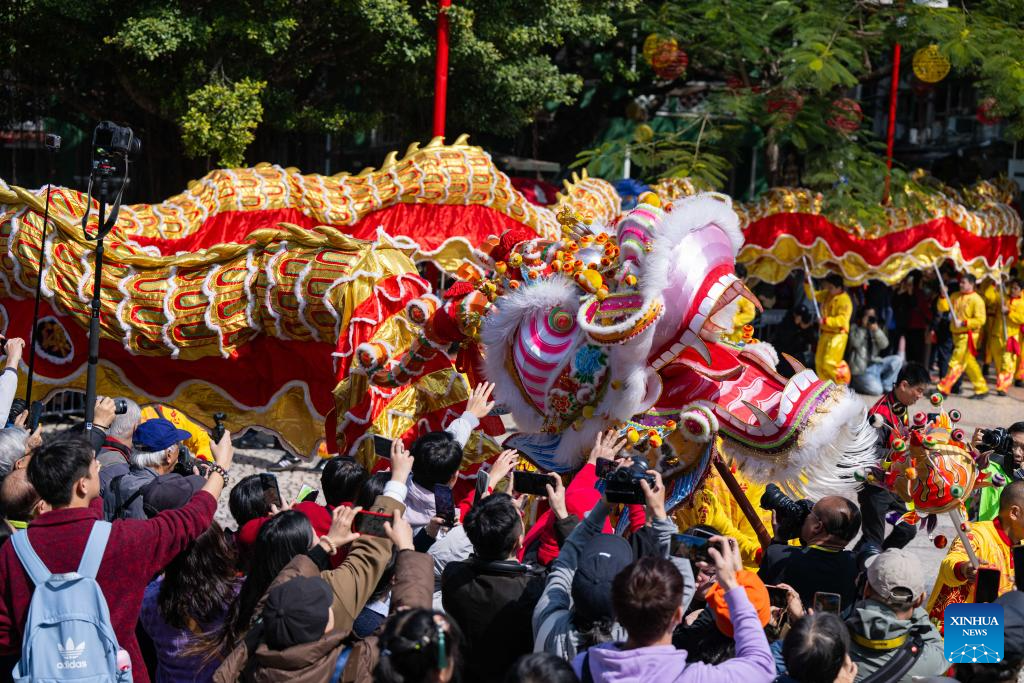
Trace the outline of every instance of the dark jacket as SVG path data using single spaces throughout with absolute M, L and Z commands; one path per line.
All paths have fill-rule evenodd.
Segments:
M 311 557 L 315 552 L 322 553 L 325 566 L 327 555 L 317 547 L 307 555 L 297 556 L 280 572 L 269 588 L 274 587 L 297 576 L 321 576 L 332 588 L 334 595 L 332 607 L 335 623 L 335 629 L 318 643 L 340 634 L 332 649 L 323 653 L 323 660 L 306 661 L 317 673 L 329 658 L 331 668 L 345 644 L 344 640 L 350 635 L 354 620 L 372 594 L 391 555 L 392 545 L 389 540 L 366 535 L 354 540 L 344 563 L 335 570 L 322 570 Z M 259 633 L 247 633 L 227 656 L 214 675 L 215 683 L 228 683 L 241 679 L 253 681 L 261 661 L 250 655 L 259 651 Z M 380 512 L 404 511 L 404 504 L 382 494 L 376 498 L 372 510 Z M 268 666 L 286 666 L 292 658 L 270 657 L 269 653 L 261 662 Z M 298 674 L 289 668 L 286 672 L 287 681 L 298 681 Z M 314 648 L 302 651 L 302 655 L 308 657 L 321 651 Z M 256 610 L 260 612 L 266 597 L 265 593 Z M 326 677 L 317 680 L 329 681 L 332 668 Z M 337 651 L 332 659 L 328 654 Z
M 459 625 L 466 639 L 466 680 L 482 682 L 500 680 L 518 657 L 533 651 L 532 616 L 545 584 L 545 576 L 514 560 L 485 561 L 472 557 L 468 561 L 450 563 L 444 570 L 441 581 L 442 600 L 445 611 Z
M 766 549 L 757 575 L 768 585 L 787 583 L 797 591 L 804 605 L 812 606 L 815 592 L 831 592 L 841 595 L 842 609 L 846 611 L 856 600 L 856 581 L 859 570 L 855 554 L 846 549 L 838 551 L 822 549 L 815 546 L 803 547 L 772 543 Z

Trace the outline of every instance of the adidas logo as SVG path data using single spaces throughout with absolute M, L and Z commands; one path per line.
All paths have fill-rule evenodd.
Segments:
M 69 637 L 64 645 L 58 643 L 57 649 L 63 661 L 57 663 L 57 670 L 78 669 L 82 669 L 87 667 L 87 663 L 85 659 L 80 659 L 84 653 L 86 646 L 84 642 L 76 645 L 72 639 Z

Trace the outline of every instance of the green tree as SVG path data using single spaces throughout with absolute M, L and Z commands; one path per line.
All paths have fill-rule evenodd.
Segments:
M 169 163 L 182 153 L 226 164 L 240 164 L 252 137 L 265 133 L 357 135 L 378 126 L 403 131 L 409 139 L 425 139 L 431 127 L 437 0 L 258 0 L 174 2 L 147 0 L 22 0 L 0 8 L 1 82 L 10 98 L 8 118 L 25 119 L 31 113 L 60 117 L 87 128 L 103 117 L 128 122 L 143 132 L 150 162 Z M 456 0 L 449 11 L 451 30 L 448 131 L 511 136 L 543 112 L 575 101 L 583 81 L 559 56 L 568 46 L 605 42 L 616 34 L 613 14 L 635 11 L 639 0 Z
M 632 157 L 644 179 L 689 175 L 710 186 L 721 187 L 729 164 L 751 145 L 750 133 L 761 139 L 770 184 L 786 181 L 787 159 L 799 159 L 800 183 L 825 192 L 830 211 L 852 220 L 873 220 L 881 207 L 887 172 L 884 143 L 875 137 L 854 98 L 858 85 L 869 93 L 891 74 L 891 50 L 898 41 L 903 47 L 903 79 L 911 78 L 909 64 L 916 49 L 935 44 L 957 74 L 975 80 L 982 96 L 995 98 L 993 113 L 1007 119 L 1011 136 L 1024 136 L 1024 1 L 983 0 L 941 10 L 908 1 L 885 4 L 872 0 L 665 0 L 642 5 L 635 14 L 622 17 L 623 28 L 635 30 L 633 44 L 640 44 L 652 33 L 660 41 L 675 40 L 690 58 L 686 74 L 671 84 L 660 79 L 642 58 L 630 85 L 632 97 L 647 95 L 654 101 L 647 111 L 666 106 L 670 87 L 692 81 L 712 82 L 711 94 L 685 124 L 666 129 L 635 122 L 581 155 L 578 162 L 594 171 L 612 162 L 620 168 L 626 145 L 640 154 Z M 892 171 L 893 203 L 913 203 L 915 194 L 899 191 L 907 187 L 922 189 L 898 166 Z M 614 76 L 625 82 L 621 70 Z

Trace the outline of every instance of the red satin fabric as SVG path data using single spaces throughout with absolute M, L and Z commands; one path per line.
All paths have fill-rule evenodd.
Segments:
M 488 206 L 470 205 L 397 204 L 369 214 L 355 224 L 333 226 L 359 239 L 376 240 L 378 227 L 390 235 L 411 237 L 424 250 L 435 250 L 451 237 L 464 237 L 473 247 L 480 247 L 490 235 L 499 235 L 506 230 L 515 229 L 526 232 L 523 224 Z M 244 243 L 251 232 L 283 222 L 293 223 L 305 228 L 311 228 L 322 223 L 296 208 L 283 209 L 221 212 L 208 218 L 197 232 L 183 239 L 135 238 L 136 242 L 143 246 L 157 246 L 164 255 L 185 251 L 190 252 L 224 243 Z
M 838 257 L 850 251 L 857 253 L 871 266 L 877 266 L 894 254 L 909 252 L 916 245 L 926 239 L 934 239 L 946 249 L 958 244 L 966 260 L 983 257 L 993 265 L 1001 255 L 1003 263 L 1017 256 L 1017 236 L 1003 236 L 992 238 L 981 237 L 966 230 L 948 217 L 939 218 L 878 238 L 860 238 L 836 226 L 819 214 L 779 213 L 751 223 L 744 231 L 745 243 L 769 249 L 782 234 L 791 235 L 802 245 L 811 245 L 817 239 L 823 239 Z

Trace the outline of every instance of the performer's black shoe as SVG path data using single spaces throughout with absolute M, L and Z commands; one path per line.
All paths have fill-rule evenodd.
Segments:
M 979 400 L 984 399 L 988 396 L 988 392 L 984 392 L 986 393 L 976 393 L 967 398 L 970 400 Z
M 291 471 L 296 469 L 304 462 L 299 458 L 289 453 L 285 453 L 276 463 L 268 468 L 269 471 L 276 472 Z
M 1018 388 L 1020 388 L 1024 387 L 1024 380 L 1023 380 L 1018 379 L 1014 381 L 1014 386 Z

